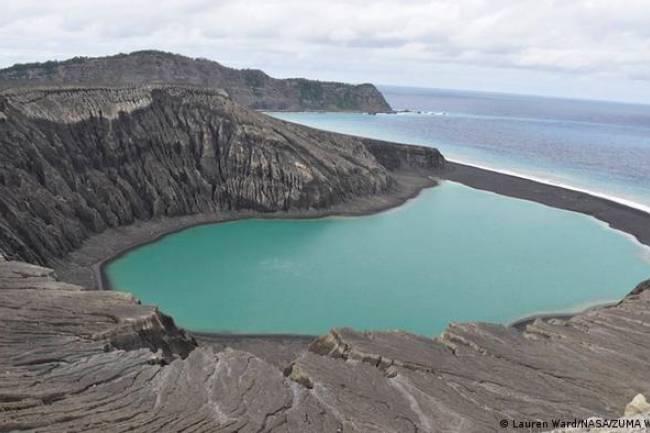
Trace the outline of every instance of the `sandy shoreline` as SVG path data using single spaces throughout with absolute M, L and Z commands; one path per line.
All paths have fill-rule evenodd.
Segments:
M 423 189 L 437 185 L 438 179 L 435 172 L 421 173 L 402 172 L 392 174 L 399 183 L 389 192 L 376 196 L 356 199 L 328 209 L 284 211 L 270 213 L 251 211 L 224 211 L 216 213 L 163 218 L 146 221 L 138 221 L 133 224 L 109 229 L 86 240 L 82 247 L 52 265 L 61 280 L 92 289 L 108 290 L 112 289 L 104 270 L 110 263 L 132 250 L 156 241 L 165 236 L 193 227 L 202 225 L 235 221 L 253 218 L 262 219 L 308 219 L 338 216 L 359 216 L 370 215 L 397 207 L 417 196 Z
M 584 192 L 540 182 L 534 180 L 468 165 L 454 162 L 447 162 L 448 170 L 441 174 L 441 178 L 457 182 L 470 187 L 491 192 L 510 197 L 532 201 L 556 208 L 581 213 L 595 218 L 607 224 L 612 228 L 631 235 L 642 244 L 650 247 L 650 214 L 640 209 L 602 197 L 597 196 Z
M 445 171 L 426 174 L 403 173 L 396 175 L 400 186 L 393 191 L 381 196 L 358 200 L 326 210 L 263 213 L 248 211 L 178 217 L 136 223 L 132 225 L 108 230 L 91 238 L 79 249 L 55 266 L 57 273 L 62 279 L 91 288 L 111 289 L 105 270 L 110 263 L 133 249 L 155 241 L 165 236 L 194 226 L 252 218 L 289 219 L 319 218 L 330 216 L 359 216 L 371 214 L 394 208 L 415 197 L 425 188 L 434 186 L 437 179 L 457 182 L 466 186 L 510 197 L 532 201 L 556 208 L 582 213 L 593 217 L 607 224 L 612 228 L 629 234 L 646 246 L 650 246 L 650 214 L 635 208 L 597 196 L 512 175 L 454 162 L 448 162 Z M 295 340 L 291 353 L 306 345 L 310 337 L 300 335 L 272 336 L 207 333 L 196 333 L 201 341 L 222 345 L 233 344 L 269 352 L 268 343 L 281 341 L 286 345 Z M 538 318 L 549 318 L 567 319 L 577 313 L 553 313 L 535 314 L 517 320 L 509 325 L 520 330 Z

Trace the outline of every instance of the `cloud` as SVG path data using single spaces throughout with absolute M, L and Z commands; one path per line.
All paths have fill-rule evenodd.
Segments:
M 650 0 L 628 0 L 621 2 L 606 0 L 408 0 L 399 2 L 382 0 L 259 0 L 116 0 L 109 2 L 70 0 L 43 2 L 39 0 L 5 0 L 0 18 L 0 65 L 5 66 L 17 62 L 84 55 L 97 55 L 147 48 L 157 48 L 211 58 L 233 66 L 259 67 L 282 71 L 282 64 L 301 64 L 296 70 L 319 69 L 326 73 L 334 68 L 363 68 L 360 62 L 397 71 L 396 66 L 407 63 L 424 71 L 441 64 L 532 71 L 553 71 L 558 73 L 607 77 L 625 80 L 648 80 L 650 70 Z

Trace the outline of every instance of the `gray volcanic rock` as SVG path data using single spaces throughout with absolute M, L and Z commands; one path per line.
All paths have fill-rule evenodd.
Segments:
M 569 320 L 537 320 L 523 331 L 490 324 L 454 324 L 438 339 L 429 339 L 402 332 L 360 333 L 348 329 L 335 330 L 317 340 L 284 370 L 248 352 L 229 349 L 216 351 L 207 343 L 199 348 L 192 337 L 175 327 L 173 321 L 151 307 L 141 305 L 130 295 L 107 291 L 87 291 L 55 280 L 50 269 L 11 261 L 0 262 L 0 431 L 68 431 L 325 432 L 437 432 L 478 433 L 503 431 L 499 421 L 566 420 L 620 416 L 628 402 L 638 393 L 648 393 L 647 360 L 650 355 L 650 292 L 642 291 L 628 296 L 620 304 L 579 314 Z
M 225 89 L 236 102 L 254 109 L 303 111 L 307 110 L 334 111 L 389 112 L 391 108 L 373 84 L 356 85 L 300 79 L 275 79 L 259 70 L 239 70 L 226 67 L 206 59 L 196 59 L 159 51 L 140 51 L 127 54 L 95 58 L 77 57 L 61 62 L 52 61 L 43 63 L 21 64 L 0 70 L 0 88 L 50 85 L 127 86 L 166 83 L 199 86 Z
M 139 220 L 231 210 L 251 210 L 261 212 L 295 209 L 324 209 L 362 197 L 371 197 L 399 187 L 391 169 L 434 169 L 442 166 L 444 159 L 436 149 L 383 144 L 352 137 L 324 132 L 284 122 L 244 108 L 230 100 L 223 91 L 179 86 L 146 86 L 130 88 L 64 88 L 7 90 L 0 95 L 0 252 L 33 263 L 45 264 L 79 247 L 91 234 Z M 400 164 L 381 165 L 392 158 Z
M 253 432 L 284 431 L 305 432 L 336 431 L 339 425 L 334 416 L 308 392 L 283 376 L 281 370 L 250 354 L 228 349 L 218 353 L 209 348 L 195 348 L 195 342 L 154 308 L 140 305 L 130 295 L 107 291 L 87 291 L 54 281 L 51 270 L 15 262 L 6 262 L 0 266 L 0 431 L 36 431 L 59 432 L 84 431 L 204 431 Z

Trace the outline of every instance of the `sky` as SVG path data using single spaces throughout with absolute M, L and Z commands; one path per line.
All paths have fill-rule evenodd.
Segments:
M 145 49 L 157 49 L 211 59 L 236 68 L 258 68 L 278 78 L 299 76 L 328 80 L 437 88 L 460 89 L 650 103 L 650 0 L 409 0 L 395 1 L 373 0 L 119 0 L 103 1 L 81 0 L 0 0 L 0 67 L 27 62 L 83 56 L 98 56 Z

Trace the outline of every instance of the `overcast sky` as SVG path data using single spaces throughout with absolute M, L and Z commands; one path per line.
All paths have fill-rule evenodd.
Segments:
M 21 62 L 63 59 L 77 55 L 95 56 L 153 48 L 213 59 L 229 66 L 260 68 L 276 77 L 303 76 L 321 79 L 440 88 L 468 89 L 630 101 L 650 103 L 650 0 L 404 0 L 400 1 L 330 0 L 274 0 L 256 1 L 234 0 L 60 0 L 48 2 L 40 0 L 0 0 L 0 68 Z

